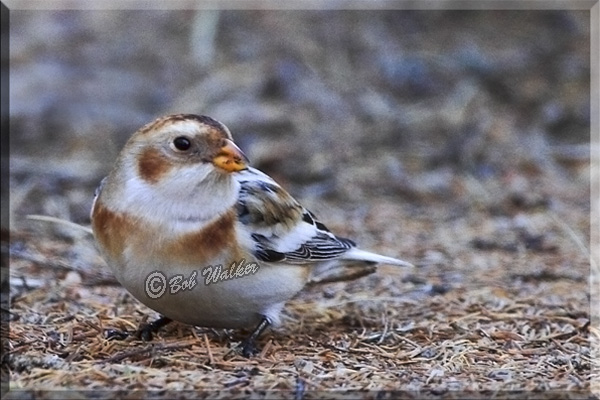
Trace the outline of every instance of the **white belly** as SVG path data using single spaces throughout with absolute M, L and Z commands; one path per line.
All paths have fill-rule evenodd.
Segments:
M 273 324 L 279 323 L 278 313 L 286 302 L 304 287 L 308 277 L 307 266 L 295 266 L 263 263 L 258 265 L 255 273 L 241 274 L 230 279 L 215 279 L 215 274 L 209 276 L 205 270 L 206 266 L 195 269 L 180 266 L 146 265 L 129 265 L 125 268 L 115 268 L 115 274 L 120 282 L 131 294 L 148 307 L 167 317 L 177 321 L 199 326 L 221 328 L 232 328 L 253 327 L 259 323 L 263 316 L 267 316 Z

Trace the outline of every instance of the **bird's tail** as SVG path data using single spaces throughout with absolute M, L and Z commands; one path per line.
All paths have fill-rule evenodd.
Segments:
M 341 259 L 362 261 L 378 263 L 400 266 L 410 267 L 414 267 L 414 265 L 408 262 L 398 259 L 390 257 L 384 256 L 374 253 L 362 250 L 356 248 L 352 248 L 341 257 Z

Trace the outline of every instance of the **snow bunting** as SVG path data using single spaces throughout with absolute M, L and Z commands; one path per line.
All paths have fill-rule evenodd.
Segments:
M 198 326 L 220 328 L 256 328 L 240 347 L 246 357 L 252 353 L 254 340 L 271 324 L 277 324 L 284 304 L 308 284 L 354 279 L 374 272 L 378 263 L 411 267 L 407 262 L 358 249 L 352 240 L 336 236 L 269 176 L 249 166 L 247 158 L 234 143 L 230 132 L 225 125 L 209 117 L 187 114 L 178 114 L 160 118 L 138 130 L 125 145 L 109 175 L 103 180 L 96 191 L 91 213 L 92 227 L 99 249 L 118 280 L 134 297 L 163 316 L 140 331 L 143 339 L 149 340 L 155 330 L 173 320 Z

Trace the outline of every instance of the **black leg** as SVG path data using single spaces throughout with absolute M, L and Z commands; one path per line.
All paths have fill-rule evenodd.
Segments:
M 154 333 L 156 333 L 159 329 L 173 321 L 169 318 L 165 317 L 161 317 L 149 324 L 146 324 L 140 328 L 138 332 L 137 331 L 137 336 L 144 341 L 151 341 Z
M 256 353 L 255 345 L 255 341 L 271 324 L 267 317 L 263 316 L 262 320 L 256 328 L 250 335 L 249 337 L 244 340 L 241 344 L 241 351 L 243 356 L 247 358 L 251 356 Z

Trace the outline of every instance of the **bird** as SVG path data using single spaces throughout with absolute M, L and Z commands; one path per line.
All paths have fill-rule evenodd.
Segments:
M 153 333 L 172 321 L 209 328 L 248 329 L 252 333 L 237 346 L 243 357 L 251 357 L 257 350 L 254 342 L 267 328 L 281 324 L 280 316 L 286 302 L 308 286 L 355 279 L 375 272 L 379 264 L 412 267 L 412 263 L 359 249 L 354 241 L 334 234 L 310 212 L 268 175 L 250 166 L 248 158 L 234 142 L 229 129 L 222 123 L 208 116 L 192 114 L 174 114 L 161 117 L 140 128 L 127 141 L 110 171 L 95 191 L 90 216 L 93 234 L 99 251 L 119 282 L 136 299 L 159 314 L 160 318 L 140 329 L 137 334 L 144 340 L 151 340 Z M 178 291 L 172 291 L 186 282 L 188 287 Z

